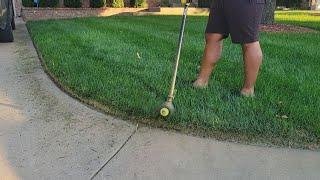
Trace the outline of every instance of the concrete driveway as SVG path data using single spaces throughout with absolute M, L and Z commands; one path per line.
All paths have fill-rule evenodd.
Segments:
M 298 179 L 320 179 L 320 153 L 311 151 L 260 147 L 221 142 L 210 139 L 204 139 L 145 127 L 136 129 L 136 125 L 104 114 L 96 111 L 71 98 L 56 87 L 43 71 L 23 21 L 18 20 L 14 43 L 0 44 L 0 180 L 15 179 L 69 179 L 81 180 L 98 179 L 146 179 L 160 179 L 186 180 L 199 179 L 233 179 L 238 180 L 263 179 Z

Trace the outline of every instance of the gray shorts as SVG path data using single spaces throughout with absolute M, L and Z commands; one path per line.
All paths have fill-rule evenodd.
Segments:
M 208 22 L 206 30 L 206 33 L 217 33 L 222 34 L 226 39 L 230 34 L 233 43 L 245 44 L 255 42 L 259 40 L 259 25 L 261 21 L 263 9 L 266 2 L 266 0 L 215 0 L 210 9 L 210 13 Z

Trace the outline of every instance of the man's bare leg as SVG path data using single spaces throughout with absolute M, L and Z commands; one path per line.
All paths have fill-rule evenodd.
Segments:
M 222 50 L 223 35 L 222 34 L 212 33 L 207 33 L 206 36 L 206 44 L 203 58 L 201 64 L 200 72 L 197 79 L 193 84 L 194 87 L 201 88 L 207 87 L 211 74 L 216 64 L 220 58 Z
M 243 55 L 245 70 L 245 81 L 243 87 L 241 91 L 241 94 L 245 96 L 254 96 L 254 89 L 259 71 L 260 65 L 261 65 L 263 56 L 261 48 L 259 42 L 253 42 L 255 43 L 251 43 L 242 45 Z

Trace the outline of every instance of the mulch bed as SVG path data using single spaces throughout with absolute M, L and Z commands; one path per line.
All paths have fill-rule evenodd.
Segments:
M 271 25 L 261 25 L 260 27 L 260 31 L 265 32 L 296 32 L 303 33 L 316 32 L 318 31 L 309 28 L 296 26 L 291 25 L 279 24 L 273 24 Z

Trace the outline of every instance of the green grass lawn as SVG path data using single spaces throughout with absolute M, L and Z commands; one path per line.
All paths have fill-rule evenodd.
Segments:
M 241 87 L 243 79 L 243 67 L 241 50 L 240 46 L 231 44 L 229 39 L 225 41 L 222 58 L 212 78 L 208 89 L 200 90 L 191 87 L 191 83 L 196 77 L 204 46 L 204 30 L 207 17 L 190 17 L 187 22 L 186 33 L 178 77 L 175 105 L 178 110 L 169 121 L 163 122 L 157 115 L 158 108 L 166 99 L 171 80 L 173 63 L 177 42 L 180 17 L 176 16 L 157 16 L 135 17 L 116 16 L 105 18 L 85 18 L 69 20 L 55 20 L 28 22 L 27 25 L 35 44 L 43 57 L 44 63 L 61 84 L 69 88 L 75 93 L 83 98 L 97 101 L 107 106 L 115 114 L 121 114 L 130 119 L 143 119 L 149 123 L 187 131 L 199 132 L 221 138 L 234 139 L 254 142 L 259 141 L 287 146 L 303 147 L 318 146 L 320 134 L 320 68 L 319 33 L 300 34 L 296 33 L 261 33 L 261 42 L 264 53 L 264 62 L 256 89 L 257 98 L 251 99 L 239 97 L 237 92 Z M 320 20 L 307 23 L 316 27 Z
M 320 11 L 276 11 L 276 22 L 279 23 L 287 24 L 291 24 L 299 26 L 307 27 L 312 28 L 318 30 L 320 30 Z

